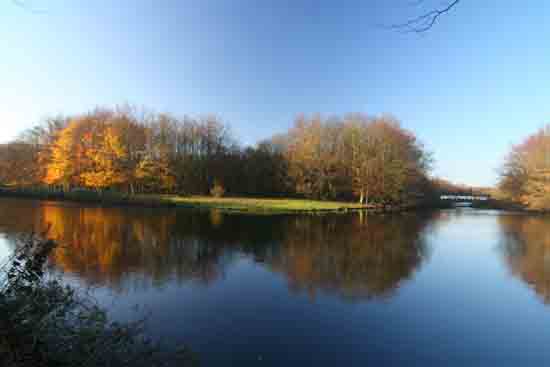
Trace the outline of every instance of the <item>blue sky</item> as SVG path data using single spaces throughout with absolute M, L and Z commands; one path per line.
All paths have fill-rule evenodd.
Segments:
M 326 115 L 360 112 L 372 114 L 391 113 L 401 120 L 404 126 L 414 131 L 436 157 L 435 174 L 458 182 L 487 185 L 495 183 L 497 169 L 511 143 L 517 142 L 550 121 L 550 21 L 550 2 L 542 0 L 523 2 L 512 0 L 463 1 L 431 31 L 422 35 L 401 34 L 378 26 L 403 21 L 422 11 L 412 0 L 288 1 L 81 1 L 42 0 L 28 1 L 26 10 L 9 0 L 1 0 L 0 8 L 0 142 L 7 141 L 45 116 L 83 112 L 97 106 L 129 102 L 159 111 L 195 115 L 214 112 L 232 126 L 234 134 L 244 143 L 250 144 L 291 127 L 297 113 L 321 112 Z M 440 5 L 446 1 L 426 0 L 424 6 Z

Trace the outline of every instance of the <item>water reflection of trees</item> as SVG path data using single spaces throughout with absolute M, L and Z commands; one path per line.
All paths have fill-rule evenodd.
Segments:
M 427 222 L 425 217 L 411 216 L 370 216 L 363 218 L 356 216 L 314 218 L 310 217 L 299 217 L 291 219 L 290 228 L 278 254 L 271 259 L 272 267 L 286 275 L 292 289 L 305 290 L 313 294 L 319 290 L 338 293 L 347 297 L 358 297 L 385 296 L 391 294 L 400 284 L 404 280 L 408 279 L 428 255 L 428 249 L 422 232 Z
M 504 258 L 512 273 L 531 286 L 542 299 L 546 303 L 550 303 L 550 218 L 542 216 L 504 215 L 499 217 L 499 222 L 502 232 L 502 238 L 499 246 Z
M 31 230 L 39 231 L 51 223 L 50 236 L 62 244 L 54 253 L 52 260 L 57 269 L 77 276 L 90 284 L 105 285 L 120 290 L 133 286 L 160 286 L 168 282 L 192 280 L 207 283 L 218 279 L 235 259 L 242 255 L 285 275 L 292 290 L 314 294 L 320 290 L 352 298 L 390 295 L 404 280 L 408 279 L 426 258 L 429 252 L 423 234 L 432 217 L 413 215 L 389 216 L 358 216 L 347 215 L 314 217 L 280 216 L 241 216 L 216 213 L 190 213 L 186 211 L 81 207 L 73 205 L 32 205 L 1 207 L 0 224 L 4 231 L 23 232 Z

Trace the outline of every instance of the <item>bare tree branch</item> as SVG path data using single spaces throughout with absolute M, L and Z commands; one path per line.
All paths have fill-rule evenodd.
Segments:
M 422 33 L 427 31 L 431 29 L 435 24 L 438 21 L 439 17 L 451 11 L 461 0 L 454 0 L 444 7 L 445 8 L 431 10 L 404 23 L 394 24 L 389 28 L 407 33 L 413 32 L 414 33 Z M 419 1 L 418 4 L 422 2 L 423 1 Z

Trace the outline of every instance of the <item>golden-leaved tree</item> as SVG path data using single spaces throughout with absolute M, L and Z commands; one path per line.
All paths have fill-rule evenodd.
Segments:
M 141 190 L 149 191 L 158 185 L 158 171 L 154 161 L 150 156 L 151 155 L 146 155 L 139 163 L 135 170 L 134 176 L 137 183 Z
M 135 179 L 140 187 L 145 191 L 152 192 L 157 190 L 170 192 L 174 190 L 175 183 L 175 178 L 170 168 L 169 163 L 166 158 L 161 156 L 156 160 L 151 157 L 151 155 L 146 155 L 139 163 L 134 173 Z
M 550 209 L 550 125 L 547 126 L 530 136 L 520 144 L 513 147 L 506 159 L 502 169 L 500 185 L 501 190 L 511 198 L 519 201 L 523 204 L 534 209 Z
M 88 149 L 86 153 L 91 162 L 91 170 L 81 174 L 81 178 L 86 186 L 99 190 L 122 184 L 127 182 L 127 173 L 125 169 L 125 162 L 127 158 L 127 151 L 121 140 L 121 137 L 113 127 L 109 126 L 104 131 L 101 144 L 96 148 Z
M 75 131 L 78 126 L 78 122 L 74 121 L 71 121 L 66 128 L 60 131 L 57 138 L 51 147 L 49 162 L 46 170 L 46 174 L 43 180 L 46 185 L 58 185 L 63 186 L 64 190 L 68 190 L 73 182 L 74 176 L 76 172 L 75 167 L 75 159 L 74 155 L 75 151 L 74 147 Z

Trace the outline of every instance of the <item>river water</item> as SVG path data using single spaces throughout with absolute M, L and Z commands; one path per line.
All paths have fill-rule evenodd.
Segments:
M 343 214 L 319 216 L 253 216 L 170 209 L 104 208 L 74 204 L 0 198 L 0 258 L 12 251 L 18 235 L 50 228 L 48 235 L 60 244 L 51 257 L 52 272 L 69 283 L 87 290 L 106 308 L 114 319 L 125 321 L 147 316 L 147 333 L 169 346 L 187 345 L 198 354 L 203 366 L 280 366 L 303 365 L 403 366 L 542 365 L 550 363 L 550 217 L 463 208 L 430 212 L 384 215 Z

